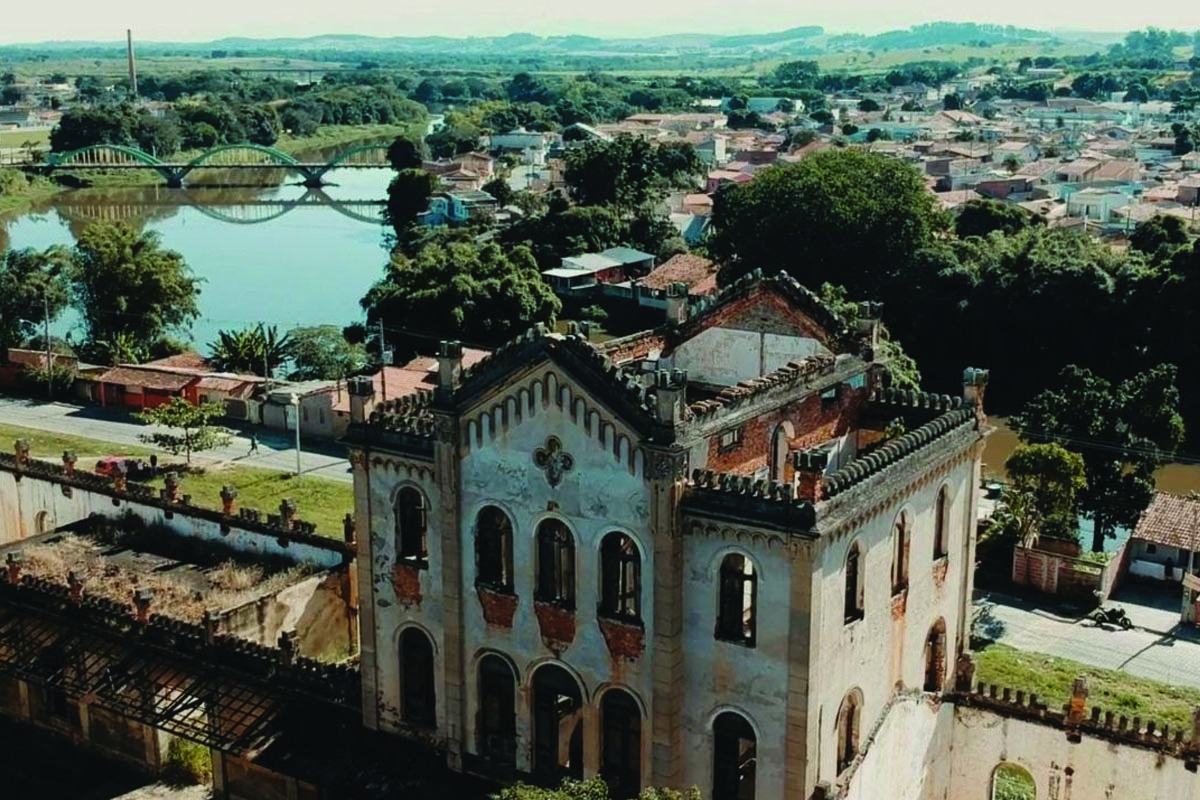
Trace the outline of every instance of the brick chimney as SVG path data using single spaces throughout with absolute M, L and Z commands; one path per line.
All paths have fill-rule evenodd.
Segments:
M 687 370 L 673 369 L 675 370 L 659 370 L 655 372 L 656 415 L 658 422 L 674 425 L 683 421 L 686 402 Z
M 150 618 L 151 604 L 153 597 L 153 590 L 147 587 L 143 587 L 135 590 L 133 601 L 135 608 L 135 619 L 140 624 L 147 624 Z
M 233 516 L 235 501 L 238 496 L 236 488 L 231 485 L 224 485 L 220 492 L 220 496 L 222 503 L 222 513 L 226 516 Z
M 815 504 L 822 500 L 824 491 L 823 480 L 829 457 L 828 452 L 823 450 L 810 450 L 793 453 L 793 463 L 796 475 L 796 499 Z
M 1079 726 L 1084 720 L 1086 705 L 1089 692 L 1088 682 L 1086 676 L 1079 676 L 1074 682 L 1068 706 L 1067 722 L 1068 726 Z
M 439 346 L 437 360 L 438 366 L 439 388 L 445 391 L 450 391 L 458 387 L 461 381 L 463 354 L 462 344 L 457 341 L 442 341 Z
M 75 471 L 75 465 L 77 461 L 77 457 L 74 450 L 65 450 L 62 455 L 63 473 L 69 477 L 73 475 Z
M 23 467 L 28 463 L 30 456 L 30 446 L 28 440 L 24 439 L 19 439 L 14 442 L 14 451 L 16 463 L 18 467 Z
M 859 304 L 859 313 L 856 325 L 858 334 L 871 349 L 873 357 L 879 346 L 879 330 L 883 303 L 867 301 Z
M 163 491 L 162 498 L 167 502 L 174 504 L 180 502 L 180 481 L 177 473 L 172 471 L 167 473 L 164 480 L 165 487 Z
M 680 325 L 688 319 L 688 288 L 686 284 L 677 282 L 668 285 L 666 292 L 666 312 L 667 322 L 672 325 Z
M 373 399 L 374 391 L 373 382 L 370 377 L 362 376 L 353 378 L 348 381 L 348 392 L 350 396 L 351 422 L 362 423 L 366 421 Z

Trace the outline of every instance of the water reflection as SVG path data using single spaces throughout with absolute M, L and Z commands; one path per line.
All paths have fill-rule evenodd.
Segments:
M 387 259 L 387 232 L 381 218 L 390 172 L 381 170 L 337 170 L 329 173 L 330 185 L 317 189 L 282 183 L 268 187 L 190 186 L 180 189 L 157 186 L 91 188 L 62 192 L 19 216 L 0 219 L 0 245 L 43 248 L 56 244 L 70 246 L 88 225 L 97 221 L 123 221 L 140 229 L 158 231 L 164 246 L 181 253 L 196 275 L 203 279 L 199 304 L 202 316 L 190 330 L 192 341 L 203 350 L 220 329 L 262 322 L 286 329 L 299 325 L 332 324 L 342 326 L 361 319 L 360 299 L 379 276 Z M 77 319 L 69 315 L 54 326 L 56 335 L 78 334 Z

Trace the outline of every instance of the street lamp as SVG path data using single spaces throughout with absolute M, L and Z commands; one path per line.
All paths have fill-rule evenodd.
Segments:
M 300 397 L 293 392 L 290 396 L 290 403 L 294 409 L 295 439 L 296 461 L 296 474 L 299 478 L 301 472 L 300 428 Z

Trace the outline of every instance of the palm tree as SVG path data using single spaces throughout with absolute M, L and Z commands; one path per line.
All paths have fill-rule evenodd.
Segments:
M 291 356 L 292 344 L 289 334 L 279 337 L 276 326 L 265 326 L 260 324 L 235 331 L 218 330 L 218 340 L 210 345 L 211 359 L 218 370 L 229 372 L 246 373 L 269 377 Z

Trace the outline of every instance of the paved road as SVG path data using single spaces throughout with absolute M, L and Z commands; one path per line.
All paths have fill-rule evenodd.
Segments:
M 1144 604 L 1149 598 L 1130 592 L 1119 596 L 1136 627 L 1129 631 L 1098 627 L 1089 620 L 1066 616 L 1036 604 L 998 594 L 980 592 L 976 600 L 976 634 L 1017 648 L 1070 659 L 1102 668 L 1120 669 L 1135 675 L 1168 683 L 1200 688 L 1200 638 L 1195 629 L 1178 627 L 1178 608 L 1172 609 L 1170 599 L 1149 601 L 1155 605 Z
M 0 422 L 62 434 L 81 436 L 124 445 L 143 445 L 137 437 L 153 429 L 118 413 L 93 407 L 0 398 Z M 293 472 L 296 467 L 294 440 L 290 435 L 276 432 L 260 436 L 259 453 L 249 457 L 249 438 L 235 434 L 230 445 L 206 452 L 205 457 L 245 465 Z M 347 458 L 337 452 L 340 448 L 330 443 L 319 452 L 302 448 L 301 465 L 304 474 L 348 482 L 353 481 Z

